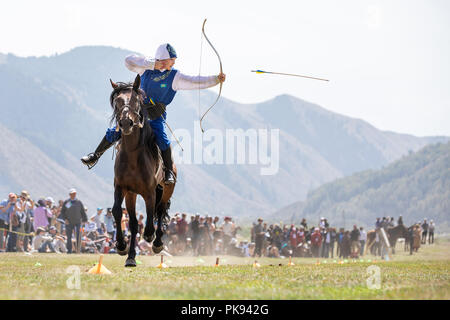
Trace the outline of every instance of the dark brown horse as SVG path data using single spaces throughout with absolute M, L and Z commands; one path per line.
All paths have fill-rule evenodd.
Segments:
M 397 241 L 399 238 L 403 238 L 407 239 L 408 237 L 408 231 L 406 227 L 405 228 L 403 224 L 392 227 L 387 228 L 387 232 L 386 233 L 388 238 L 389 244 L 392 250 L 392 253 L 395 254 L 395 248 Z M 367 233 L 367 243 L 366 248 L 369 249 L 372 254 L 376 253 L 375 252 L 375 247 L 373 247 L 376 235 L 376 230 L 372 230 Z
M 145 200 L 147 218 L 143 236 L 146 241 L 153 242 L 152 248 L 155 253 L 159 253 L 163 248 L 163 243 L 161 239 L 164 233 L 163 228 L 163 223 L 168 211 L 175 184 L 165 185 L 163 179 L 162 161 L 161 161 L 151 128 L 147 120 L 147 112 L 143 106 L 143 93 L 140 89 L 140 77 L 138 74 L 133 84 L 111 82 L 113 89 L 110 99 L 114 112 L 113 117 L 121 131 L 121 138 L 118 152 L 116 157 L 114 171 L 114 205 L 112 209 L 117 228 L 116 241 L 117 252 L 121 255 L 129 254 L 124 266 L 131 267 L 136 267 L 135 256 L 136 236 L 138 232 L 138 222 L 136 218 L 136 200 L 138 194 Z M 121 227 L 122 211 L 122 204 L 124 198 L 129 216 L 129 224 L 131 235 L 128 245 L 124 239 Z M 157 228 L 155 237 L 154 217 L 157 217 Z M 173 171 L 176 176 L 176 169 L 175 164 Z

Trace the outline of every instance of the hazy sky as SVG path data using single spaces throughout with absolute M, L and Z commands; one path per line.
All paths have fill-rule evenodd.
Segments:
M 363 119 L 381 129 L 420 135 L 450 135 L 450 1 L 444 0 L 397 0 L 381 1 L 377 0 L 251 1 L 132 1 L 73 1 L 47 0 L 31 1 L 16 0 L 3 3 L 0 13 L 0 52 L 26 56 L 38 56 L 64 52 L 81 45 L 108 45 L 132 50 L 152 56 L 160 43 L 169 42 L 174 46 L 179 56 L 176 67 L 187 74 L 199 74 L 201 27 L 204 18 L 208 18 L 206 33 L 220 54 L 227 78 L 222 95 L 232 100 L 245 103 L 259 102 L 286 93 L 317 103 L 327 109 L 349 116 Z M 218 73 L 218 60 L 207 43 L 203 41 L 201 75 Z M 331 79 L 329 83 L 292 77 L 250 73 L 252 69 L 304 74 Z M 209 102 L 204 100 L 205 109 Z

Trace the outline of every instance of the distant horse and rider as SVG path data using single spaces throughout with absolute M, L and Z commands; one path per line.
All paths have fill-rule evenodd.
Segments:
M 405 245 L 404 249 L 405 251 L 409 250 L 411 239 L 411 231 L 414 225 L 407 228 L 403 224 L 399 224 L 394 227 L 389 227 L 385 228 L 386 234 L 388 239 L 389 245 L 392 251 L 392 254 L 395 254 L 395 249 L 398 239 L 404 239 Z M 377 230 L 372 230 L 367 233 L 367 241 L 366 248 L 374 255 L 376 255 L 378 249 L 376 245 Z M 382 241 L 382 239 L 379 240 Z

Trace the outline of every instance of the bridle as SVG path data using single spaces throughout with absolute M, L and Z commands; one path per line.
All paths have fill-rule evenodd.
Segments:
M 143 115 L 141 115 L 142 105 L 142 99 L 140 99 L 139 104 L 139 109 L 135 110 L 131 107 L 130 103 L 131 99 L 127 97 L 127 99 L 121 108 L 120 113 L 116 104 L 116 99 L 119 93 L 124 90 L 131 89 L 131 95 L 133 95 L 133 86 L 129 86 L 125 87 L 122 87 L 114 90 L 118 92 L 113 92 L 112 98 L 111 100 L 111 104 L 114 110 L 116 123 L 116 131 L 118 131 L 120 126 L 120 121 L 125 110 L 127 113 L 127 118 L 131 120 L 133 124 L 132 126 L 133 128 L 137 126 L 140 128 L 143 128 L 145 119 Z M 129 115 L 130 113 L 135 116 L 132 119 Z M 141 93 L 137 93 L 139 99 Z M 135 119 L 140 119 L 136 123 Z

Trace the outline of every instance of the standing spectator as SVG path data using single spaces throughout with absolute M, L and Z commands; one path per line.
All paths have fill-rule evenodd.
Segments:
M 341 248 L 341 253 L 343 258 L 345 259 L 349 257 L 351 249 L 351 242 L 350 233 L 349 231 L 345 231 L 342 239 Z
M 320 232 L 319 228 L 315 228 L 314 231 L 311 236 L 311 248 L 313 256 L 314 257 L 319 257 L 322 241 L 322 236 Z
M 51 218 L 52 214 L 50 210 L 46 207 L 45 200 L 43 199 L 39 199 L 38 201 L 38 205 L 34 210 L 33 216 L 34 216 L 33 226 L 36 232 L 38 228 L 42 228 L 45 230 L 49 224 L 49 218 Z
M 277 247 L 278 251 L 282 250 L 281 249 L 282 243 L 282 231 L 281 227 L 277 224 L 275 224 L 273 229 L 272 232 L 272 245 Z
M 34 231 L 33 227 L 33 223 L 32 223 L 34 219 L 33 217 L 33 213 L 35 206 L 35 204 L 29 195 L 28 195 L 27 199 L 30 203 L 32 205 L 27 207 L 29 208 L 26 211 L 26 216 L 24 226 L 24 231 L 26 234 L 30 234 Z M 24 236 L 23 245 L 23 249 L 28 252 L 28 251 L 33 248 L 31 247 L 32 241 L 32 235 L 26 235 L 28 236 Z
M 291 225 L 290 231 L 289 234 L 289 239 L 290 245 L 293 251 L 297 246 L 298 244 L 298 235 L 297 230 L 294 225 Z
M 197 213 L 194 218 L 191 222 L 190 227 L 191 225 L 192 241 L 192 247 L 194 255 L 198 255 L 198 251 L 200 235 L 200 215 Z
M 308 230 L 307 223 L 306 219 L 304 218 L 303 218 L 300 224 L 301 224 L 301 226 L 305 229 L 303 230 Z
M 80 240 L 80 228 L 82 221 L 83 223 L 87 222 L 87 217 L 85 209 L 81 201 L 76 198 L 77 191 L 73 188 L 69 190 L 69 194 L 70 198 L 64 201 L 63 206 L 61 212 L 60 218 L 65 220 L 66 225 L 67 245 L 68 254 L 72 253 L 72 235 L 75 230 L 75 232 L 77 247 L 78 249 L 81 245 Z
M 329 256 L 330 247 L 331 241 L 331 232 L 330 228 L 327 228 L 325 233 L 323 234 L 325 235 L 324 239 L 324 243 L 323 256 L 324 258 L 328 258 Z
M 376 229 L 381 228 L 382 225 L 381 224 L 380 218 L 378 217 L 376 218 L 375 227 Z
M 27 220 L 27 216 L 28 212 L 32 209 L 34 205 L 28 200 L 29 196 L 28 192 L 24 190 L 23 190 L 17 202 L 17 213 L 19 220 L 19 225 L 17 229 L 19 233 L 17 237 L 16 246 L 17 251 L 22 252 L 24 251 L 23 242 L 24 238 L 23 233 L 25 233 L 25 225 Z M 23 243 L 20 246 L 19 243 Z
M 264 241 L 265 234 L 264 229 L 262 223 L 263 223 L 263 219 L 262 218 L 258 218 L 258 222 L 259 223 L 254 226 L 255 240 L 255 249 L 252 257 L 256 257 L 257 254 L 260 258 L 262 255 L 262 249 Z
M 20 223 L 17 214 L 17 195 L 13 193 L 10 193 L 8 203 L 4 206 L 5 212 L 8 212 L 8 219 L 7 224 L 8 222 L 9 231 L 7 235 L 8 238 L 6 252 L 15 252 L 17 248 L 16 249 L 17 237 L 17 231 Z
M 186 213 L 182 213 L 181 218 L 177 223 L 177 230 L 176 230 L 178 237 L 179 242 L 180 240 L 180 249 L 183 253 L 184 249 L 185 251 L 186 243 L 188 228 L 188 224 L 186 220 Z
M 426 244 L 426 241 L 428 232 L 428 228 L 429 226 L 427 222 L 427 220 L 425 217 L 423 224 L 421 225 L 422 229 L 422 242 L 420 243 L 425 244 Z
M 360 250 L 360 245 L 359 241 L 360 236 L 360 232 L 355 224 L 353 227 L 353 229 L 350 235 L 351 243 L 351 254 L 352 258 L 358 258 L 358 257 Z
M 326 222 L 325 224 L 325 218 L 323 217 L 321 217 L 319 227 L 322 231 L 326 226 L 325 227 Z
M 342 256 L 342 242 L 344 235 L 344 228 L 340 228 L 339 233 L 337 235 L 337 255 L 340 259 Z
M 139 214 L 138 223 L 138 233 L 141 235 L 143 235 L 145 226 L 144 219 L 144 218 L 143 214 Z M 137 241 L 136 243 L 138 243 Z
M 227 250 L 232 238 L 233 238 L 234 225 L 231 218 L 231 217 L 225 217 L 224 219 L 224 223 L 222 224 L 223 238 L 225 251 Z
M 115 240 L 114 236 L 115 234 L 115 229 L 114 222 L 115 224 L 114 218 L 112 214 L 112 208 L 107 208 L 107 212 L 104 218 L 104 222 L 107 234 L 109 235 L 110 239 Z
M 403 220 L 402 215 L 400 215 L 397 222 L 397 225 L 403 225 Z
M 48 197 L 45 199 L 46 205 L 46 206 L 50 211 L 52 214 L 52 215 L 49 219 L 49 225 L 51 226 L 55 225 L 56 221 L 56 217 L 53 212 L 54 203 L 55 203 L 52 197 Z
M 121 225 L 122 231 L 125 237 L 126 236 L 128 235 L 129 225 L 129 218 L 128 213 L 126 208 L 122 208 L 122 214 Z
M 102 233 L 102 215 L 103 209 L 102 207 L 98 207 L 97 210 L 97 214 L 92 216 L 92 217 L 89 219 L 95 223 L 97 232 Z
M 336 233 L 336 229 L 334 228 L 330 228 L 330 240 L 329 251 L 332 259 L 333 257 L 334 259 L 334 248 L 336 240 L 337 235 Z
M 420 225 L 418 224 L 414 227 L 413 236 L 413 250 L 416 252 L 418 252 L 419 247 L 420 249 L 421 241 L 421 234 Z
M 364 254 L 364 250 L 367 239 L 367 234 L 362 226 L 361 228 L 360 226 L 360 239 L 359 237 L 361 252 L 361 256 L 365 255 Z
M 0 204 L 0 250 L 3 250 L 5 246 L 6 240 L 5 233 L 7 236 L 7 231 L 9 227 L 10 214 L 15 210 L 15 206 L 16 196 L 14 193 L 10 193 L 8 197 L 8 199 L 3 200 Z
M 429 233 L 428 240 L 429 244 L 433 244 L 434 242 L 434 235 L 435 225 L 433 221 L 434 220 L 430 220 L 430 223 L 428 227 L 428 235 Z

